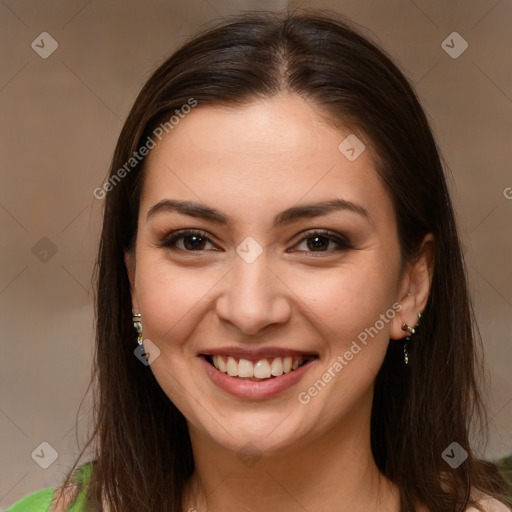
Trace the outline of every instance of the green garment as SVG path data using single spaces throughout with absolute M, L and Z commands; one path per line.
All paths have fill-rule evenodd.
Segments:
M 54 488 L 47 488 L 35 492 L 23 498 L 9 508 L 4 512 L 48 512 L 55 490 Z M 85 512 L 84 505 L 85 495 L 92 472 L 93 463 L 89 462 L 79 467 L 75 473 L 75 481 L 82 484 L 81 492 L 75 501 L 72 503 L 67 512 Z

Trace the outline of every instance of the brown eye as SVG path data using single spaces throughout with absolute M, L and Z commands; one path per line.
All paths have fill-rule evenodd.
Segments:
M 190 230 L 187 230 L 173 233 L 159 243 L 159 247 L 165 247 L 190 252 L 196 251 L 200 252 L 205 249 L 206 244 L 211 242 L 204 232 L 198 231 Z M 182 242 L 180 247 L 181 240 Z
M 196 235 L 187 235 L 182 237 L 184 247 L 188 250 L 190 250 L 203 249 L 206 242 L 206 239 L 200 236 Z
M 314 231 L 307 234 L 300 239 L 299 244 L 306 244 L 306 252 L 325 253 L 331 253 L 335 251 L 345 250 L 354 248 L 348 238 L 343 235 L 338 234 L 328 231 Z M 328 248 L 334 244 L 335 249 Z

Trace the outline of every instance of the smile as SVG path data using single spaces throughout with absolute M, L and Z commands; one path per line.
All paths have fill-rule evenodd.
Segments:
M 293 387 L 318 360 L 318 356 L 296 352 L 292 353 L 281 350 L 268 351 L 264 353 L 257 351 L 226 350 L 221 353 L 200 354 L 200 359 L 207 374 L 211 381 L 224 391 L 238 398 L 251 399 L 267 399 L 278 395 Z
M 213 355 L 208 358 L 209 362 L 214 365 L 216 369 L 232 377 L 238 377 L 246 379 L 261 380 L 279 376 L 296 370 L 308 360 L 308 356 L 292 356 L 268 358 L 262 358 L 254 362 L 247 359 L 221 355 Z

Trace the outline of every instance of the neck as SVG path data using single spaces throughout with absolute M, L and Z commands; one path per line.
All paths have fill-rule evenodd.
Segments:
M 372 510 L 399 512 L 398 489 L 378 471 L 371 452 L 370 441 L 369 416 L 364 423 L 368 428 L 362 428 L 361 418 L 356 413 L 350 423 L 338 424 L 314 440 L 305 438 L 272 455 L 259 454 L 256 448 L 254 457 L 243 457 L 208 440 L 189 427 L 194 454 L 195 472 L 185 494 L 184 511 L 195 510 L 202 512 L 228 512 L 272 510 L 332 512 L 354 512 Z

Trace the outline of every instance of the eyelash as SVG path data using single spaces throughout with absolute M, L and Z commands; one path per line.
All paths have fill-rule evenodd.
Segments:
M 299 239 L 295 245 L 311 238 L 320 237 L 325 238 L 336 243 L 339 246 L 338 249 L 323 251 L 298 251 L 313 255 L 324 254 L 330 254 L 336 251 L 355 249 L 354 247 L 347 237 L 328 230 L 318 229 L 309 232 L 304 236 Z M 191 253 L 194 252 L 204 252 L 204 249 L 195 251 L 178 248 L 175 245 L 177 241 L 188 236 L 197 236 L 208 242 L 212 243 L 207 234 L 204 231 L 187 229 L 169 234 L 157 244 L 160 248 L 164 247 L 179 251 Z

